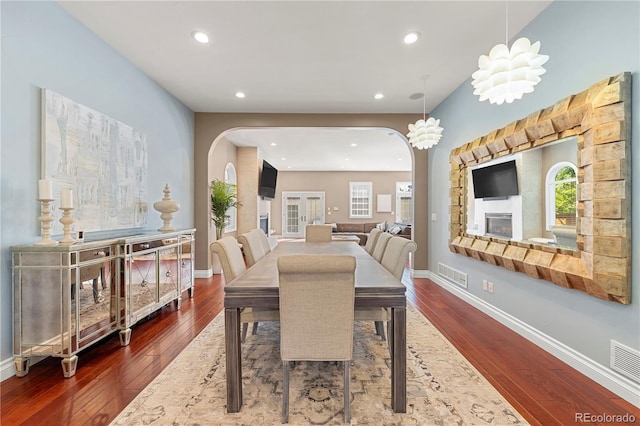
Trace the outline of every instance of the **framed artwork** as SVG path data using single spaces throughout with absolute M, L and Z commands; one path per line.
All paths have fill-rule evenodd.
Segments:
M 42 178 L 53 181 L 54 200 L 54 215 L 59 219 L 60 192 L 64 189 L 72 189 L 74 209 L 72 213 L 75 220 L 74 227 L 76 231 L 103 231 L 144 227 L 147 221 L 147 145 L 146 136 L 130 126 L 76 102 L 48 89 L 42 89 Z M 62 225 L 56 219 L 53 223 L 52 234 L 62 234 Z
M 391 194 L 377 194 L 377 212 L 391 212 Z

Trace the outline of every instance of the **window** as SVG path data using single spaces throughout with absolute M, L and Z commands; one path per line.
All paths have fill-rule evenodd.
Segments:
M 547 173 L 546 178 L 546 227 L 548 231 L 553 225 L 565 225 L 576 226 L 577 198 L 576 194 L 577 182 L 577 170 L 576 166 L 569 162 L 559 162 L 552 166 Z
M 350 182 L 350 218 L 372 218 L 372 182 Z
M 406 224 L 412 224 L 412 182 L 396 182 L 396 222 Z
M 237 229 L 237 207 L 231 207 L 227 212 L 227 219 L 225 223 L 224 233 L 235 232 Z M 235 167 L 232 163 L 228 163 L 225 168 L 224 175 L 224 182 L 228 184 L 233 185 L 234 193 L 236 190 L 237 180 Z

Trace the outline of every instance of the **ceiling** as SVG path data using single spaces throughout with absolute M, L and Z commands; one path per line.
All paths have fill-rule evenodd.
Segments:
M 194 112 L 345 113 L 427 113 L 467 80 L 477 68 L 478 57 L 496 44 L 505 42 L 506 32 L 512 37 L 538 15 L 551 1 L 292 1 L 60 1 L 62 7 Z M 228 139 L 240 146 L 258 146 L 270 163 L 283 170 L 411 170 L 410 150 L 402 137 L 385 129 L 332 131 L 327 129 L 246 129 L 227 133 Z M 417 31 L 422 36 L 412 45 L 403 45 L 402 38 L 408 31 Z M 197 30 L 207 33 L 211 40 L 208 44 L 197 43 L 190 35 Z M 315 148 L 314 155 L 287 144 L 306 140 L 305 147 Z M 239 90 L 247 95 L 242 100 L 234 96 Z M 373 99 L 376 93 L 385 94 L 382 100 Z M 350 147 L 355 137 L 358 147 Z M 426 92 L 426 98 L 413 96 Z

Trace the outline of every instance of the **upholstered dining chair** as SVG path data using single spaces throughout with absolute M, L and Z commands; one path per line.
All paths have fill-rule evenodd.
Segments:
M 402 280 L 402 276 L 410 253 L 415 252 L 417 245 L 414 241 L 403 238 L 403 237 L 394 236 L 389 240 L 380 263 L 400 281 Z M 393 337 L 390 325 L 391 313 L 388 308 L 380 308 L 383 312 L 382 316 L 386 316 L 387 330 L 387 337 L 390 343 Z M 377 328 L 383 328 L 379 324 Z
M 243 234 L 238 237 L 238 242 L 242 244 L 243 250 L 247 264 L 250 268 L 258 261 L 264 257 L 266 253 L 260 240 L 260 236 L 255 229 Z M 256 230 L 262 233 L 264 232 L 261 229 Z
M 230 283 L 234 279 L 246 270 L 245 262 L 237 240 L 233 237 L 225 237 L 221 239 L 213 242 L 210 247 L 211 251 L 219 256 L 220 261 L 226 284 Z M 240 314 L 240 320 L 242 324 L 242 331 L 241 342 L 245 341 L 248 328 L 248 323 L 253 323 L 253 334 L 257 333 L 257 323 L 265 321 L 279 321 L 279 310 L 268 308 L 253 308 L 250 307 L 241 309 Z
M 365 245 L 365 251 L 371 255 L 377 242 L 378 238 L 383 231 L 377 228 L 373 228 L 370 232 L 367 238 L 367 241 Z
M 281 356 L 283 363 L 283 390 L 282 423 L 288 423 L 289 401 L 289 361 L 342 361 L 344 372 L 344 423 L 350 423 L 350 362 L 352 358 L 353 347 L 355 282 L 355 270 L 356 262 L 354 256 L 344 256 L 322 255 L 318 256 L 302 255 L 278 257 L 281 348 Z
M 379 236 L 376 241 L 375 246 L 371 254 L 373 258 L 380 262 L 386 248 L 388 241 L 394 236 L 391 234 L 386 232 L 382 232 Z
M 265 254 L 269 253 L 271 251 L 271 247 L 268 239 L 267 236 L 263 230 L 259 228 L 251 232 L 255 232 L 258 236 L 258 240 L 259 238 L 262 247 Z
M 332 229 L 331 225 L 307 225 L 305 231 L 305 240 L 308 242 L 331 242 L 332 238 Z

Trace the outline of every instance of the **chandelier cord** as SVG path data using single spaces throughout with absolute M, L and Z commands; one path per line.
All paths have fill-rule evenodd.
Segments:
M 505 0 L 505 19 L 506 23 L 505 28 L 505 46 L 508 46 L 508 39 L 509 41 L 508 32 L 508 0 Z
M 426 77 L 423 77 L 423 120 L 426 121 Z

